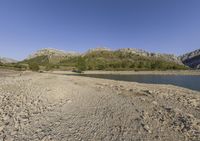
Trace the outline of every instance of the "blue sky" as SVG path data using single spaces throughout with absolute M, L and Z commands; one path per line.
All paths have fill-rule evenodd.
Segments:
M 0 56 L 9 57 L 21 60 L 36 50 L 49 47 L 69 51 L 74 51 L 83 52 L 90 48 L 101 46 L 105 46 L 112 49 L 115 49 L 127 47 L 138 48 L 153 52 L 168 53 L 172 53 L 177 55 L 200 48 L 200 0 L 0 0 Z

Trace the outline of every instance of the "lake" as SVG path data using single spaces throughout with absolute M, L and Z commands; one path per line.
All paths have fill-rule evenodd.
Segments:
M 200 91 L 200 75 L 148 75 L 128 75 L 104 74 L 77 74 L 79 75 L 88 77 L 101 78 L 115 80 L 125 81 L 136 82 L 142 83 L 159 84 L 170 84 L 187 88 L 194 90 Z

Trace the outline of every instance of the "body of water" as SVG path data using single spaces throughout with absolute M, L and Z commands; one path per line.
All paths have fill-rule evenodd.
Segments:
M 200 91 L 200 75 L 123 75 L 99 74 L 79 74 L 82 76 L 98 78 L 101 78 L 115 80 L 127 81 L 134 82 L 144 83 L 157 84 L 170 84 L 187 88 L 194 90 Z

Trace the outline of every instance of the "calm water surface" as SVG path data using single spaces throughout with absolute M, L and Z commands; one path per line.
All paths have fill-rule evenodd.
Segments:
M 194 90 L 200 91 L 200 75 L 120 75 L 102 74 L 79 74 L 82 76 L 91 77 L 100 78 L 116 80 L 127 81 L 143 83 L 160 84 L 170 84 L 187 88 Z

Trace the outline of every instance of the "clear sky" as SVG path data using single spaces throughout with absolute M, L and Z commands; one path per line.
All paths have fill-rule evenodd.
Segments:
M 83 52 L 90 48 L 101 46 L 105 46 L 112 49 L 115 49 L 127 47 L 138 48 L 153 52 L 172 53 L 177 55 L 200 48 L 200 0 L 0 0 L 0 56 L 9 57 L 17 59 L 22 59 L 38 49 L 50 47 L 68 51 L 74 51 Z

